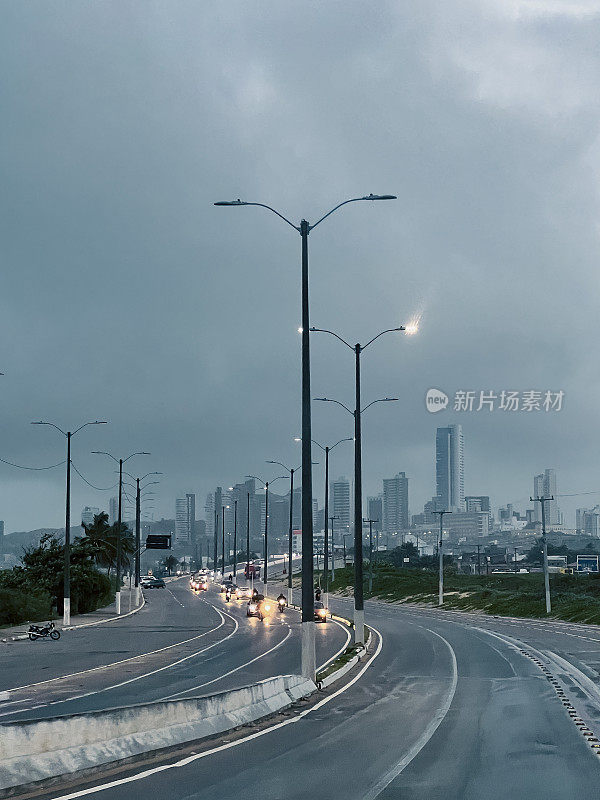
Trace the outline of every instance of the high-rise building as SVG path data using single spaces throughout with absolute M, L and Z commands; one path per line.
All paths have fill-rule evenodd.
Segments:
M 114 525 L 118 520 L 118 497 L 111 497 L 109 500 L 109 524 Z
M 489 496 L 466 496 L 465 499 L 466 512 L 488 512 L 488 526 L 491 531 L 493 521 Z M 512 514 L 512 507 L 511 512 Z
M 215 519 L 214 511 L 215 509 L 215 502 L 214 495 L 212 492 L 207 495 L 204 508 L 205 514 L 206 532 L 207 536 L 214 537 Z
M 576 528 L 578 533 L 595 538 L 600 537 L 600 506 L 596 505 L 593 509 L 576 509 Z
M 436 491 L 438 510 L 464 511 L 464 448 L 462 427 L 459 423 L 445 427 L 438 428 L 436 432 Z
M 400 532 L 409 528 L 408 487 L 408 479 L 404 472 L 399 472 L 395 477 L 383 480 L 383 529 L 389 533 Z
M 383 530 L 383 495 L 367 497 L 367 504 L 368 518 L 377 521 L 373 523 L 373 531 L 379 531 Z
M 175 540 L 178 545 L 187 545 L 191 543 L 193 538 L 195 518 L 195 494 L 188 493 L 184 498 L 176 498 L 175 519 Z
M 553 499 L 545 502 L 545 520 L 547 526 L 558 525 L 562 525 L 562 515 L 558 507 L 557 499 L 557 486 L 556 473 L 554 469 L 546 469 L 543 474 L 534 476 L 534 497 L 552 497 Z M 542 521 L 541 502 L 534 502 L 534 519 L 537 523 Z
M 351 510 L 350 501 L 350 485 L 349 480 L 344 476 L 342 476 L 331 483 L 330 490 L 330 507 L 333 511 L 333 515 L 339 517 L 335 521 L 335 527 L 339 530 L 347 531 L 350 524 L 350 514 Z
M 85 506 L 82 511 L 81 518 L 82 524 L 88 525 L 92 525 L 94 521 L 94 517 L 100 513 L 100 509 L 96 507 Z

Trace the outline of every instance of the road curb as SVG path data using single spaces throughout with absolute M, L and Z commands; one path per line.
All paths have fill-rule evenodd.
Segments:
M 371 642 L 372 636 L 371 628 L 369 631 L 366 643 L 361 647 L 357 649 L 356 653 L 351 660 L 342 665 L 337 669 L 328 674 L 325 678 L 317 681 L 317 686 L 319 690 L 326 688 L 341 678 L 346 674 L 354 667 L 367 655 L 369 646 Z

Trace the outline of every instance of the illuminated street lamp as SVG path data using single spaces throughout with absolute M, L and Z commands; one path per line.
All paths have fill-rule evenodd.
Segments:
M 407 332 L 405 325 L 393 328 L 384 330 L 372 338 L 364 346 L 359 343 L 352 345 L 336 333 L 327 329 L 311 328 L 311 332 L 322 332 L 333 336 L 355 353 L 355 410 L 353 411 L 339 401 L 326 398 L 315 398 L 319 400 L 336 403 L 354 416 L 355 428 L 354 511 L 354 628 L 355 644 L 364 644 L 364 600 L 363 577 L 362 506 L 362 461 L 361 438 L 361 414 L 374 403 L 394 401 L 399 398 L 385 398 L 374 401 L 361 410 L 361 383 L 360 358 L 363 351 L 376 340 L 385 334 L 395 332 Z M 418 330 L 418 322 L 414 321 L 409 326 L 411 336 Z

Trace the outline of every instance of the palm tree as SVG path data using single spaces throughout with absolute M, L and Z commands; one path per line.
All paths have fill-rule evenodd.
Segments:
M 108 514 L 102 512 L 94 516 L 94 521 L 90 524 L 82 523 L 86 539 L 91 543 L 94 550 L 94 559 L 97 565 L 103 567 L 107 568 L 110 575 L 110 567 L 114 563 L 116 551 L 116 544 L 111 541 L 111 527 L 108 521 Z
M 171 576 L 171 571 L 176 568 L 178 564 L 178 560 L 172 554 L 165 559 L 163 563 L 168 572 L 168 575 Z
M 96 564 L 106 568 L 109 576 L 112 568 L 116 566 L 116 559 L 118 543 L 118 523 L 114 523 L 111 527 L 108 522 L 108 515 L 104 512 L 94 516 L 93 524 L 88 525 L 82 524 L 87 538 L 91 542 L 94 549 Z M 135 553 L 135 539 L 126 524 L 121 522 L 121 569 L 129 568 L 131 561 L 130 557 Z

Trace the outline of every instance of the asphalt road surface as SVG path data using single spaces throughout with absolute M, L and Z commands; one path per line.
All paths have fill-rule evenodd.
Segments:
M 594 746 L 593 726 L 599 719 L 594 697 L 598 677 L 592 665 L 598 658 L 600 636 L 593 627 L 507 620 L 367 603 L 367 620 L 378 632 L 373 641 L 374 657 L 359 669 L 352 684 L 339 692 L 333 688 L 315 705 L 276 716 L 269 727 L 231 743 L 195 749 L 192 753 L 126 769 L 89 785 L 47 795 L 55 800 L 89 797 L 104 800 L 135 800 L 150 796 L 157 800 L 201 800 L 218 797 L 259 797 L 263 800 L 293 800 L 310 797 L 338 800 L 509 800 L 567 800 L 571 798 L 597 798 L 600 794 L 600 759 Z M 332 600 L 332 609 L 348 613 L 350 603 Z
M 255 618 L 246 618 L 246 602 L 227 602 L 215 587 L 196 595 L 189 588 L 189 579 L 185 577 L 167 584 L 167 588 L 146 591 L 146 606 L 135 615 L 106 624 L 65 633 L 57 643 L 51 640 L 22 641 L 0 646 L 0 721 L 35 719 L 159 700 L 201 695 L 238 687 L 278 674 L 292 674 L 300 672 L 300 615 L 295 611 L 277 612 L 263 622 Z M 330 622 L 317 627 L 317 663 L 323 663 L 345 648 L 350 634 L 345 626 Z

